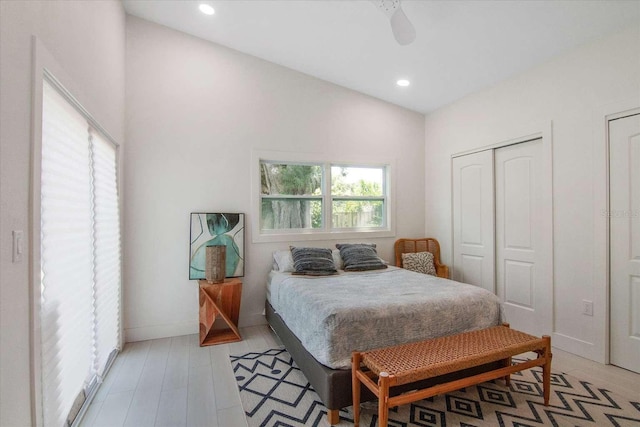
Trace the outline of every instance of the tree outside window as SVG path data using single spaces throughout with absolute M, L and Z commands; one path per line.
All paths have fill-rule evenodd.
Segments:
M 386 226 L 386 166 L 373 167 L 353 165 L 306 164 L 261 161 L 261 230 L 268 232 L 275 230 L 331 231 L 340 229 L 359 230 L 379 229 Z M 331 220 L 325 219 L 326 214 Z

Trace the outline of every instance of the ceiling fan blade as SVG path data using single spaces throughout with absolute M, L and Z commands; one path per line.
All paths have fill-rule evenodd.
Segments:
M 400 0 L 369 0 L 383 13 L 389 17 L 393 34 L 397 42 L 401 45 L 407 45 L 414 41 L 416 36 L 416 32 L 414 27 L 405 14 L 401 7 Z
M 397 42 L 401 45 L 406 45 L 411 43 L 415 40 L 416 36 L 416 32 L 414 27 L 407 17 L 402 9 L 399 7 L 391 17 L 390 21 L 393 34 Z

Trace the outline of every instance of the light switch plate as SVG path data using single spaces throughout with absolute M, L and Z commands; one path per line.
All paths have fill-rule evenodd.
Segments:
M 13 230 L 12 234 L 13 236 L 13 263 L 18 263 L 22 262 L 24 250 L 24 245 L 23 230 Z

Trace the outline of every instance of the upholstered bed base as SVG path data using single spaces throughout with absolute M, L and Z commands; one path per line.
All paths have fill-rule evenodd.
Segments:
M 282 319 L 275 311 L 268 301 L 266 303 L 266 316 L 267 320 L 275 332 L 282 341 L 290 355 L 305 375 L 314 389 L 320 397 L 325 406 L 329 409 L 340 409 L 351 405 L 352 398 L 351 389 L 351 370 L 335 370 L 327 367 L 321 364 L 306 350 L 298 339 L 288 328 Z M 373 399 L 372 393 L 367 400 Z
M 275 311 L 270 303 L 266 300 L 265 307 L 267 321 L 283 343 L 295 362 L 304 374 L 329 412 L 328 416 L 330 424 L 334 424 L 338 421 L 337 412 L 341 409 L 352 405 L 351 369 L 339 370 L 331 369 L 319 363 L 303 346 L 296 336 L 291 332 L 282 319 Z M 479 373 L 498 368 L 500 361 L 470 369 L 421 381 L 415 383 L 394 387 L 392 395 L 419 388 L 426 388 L 440 383 L 447 382 L 460 378 L 471 376 Z M 361 402 L 370 401 L 376 397 L 366 388 L 361 391 Z

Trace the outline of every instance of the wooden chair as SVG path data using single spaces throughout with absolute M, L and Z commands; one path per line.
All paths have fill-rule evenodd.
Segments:
M 449 278 L 449 268 L 445 265 L 441 263 L 440 252 L 440 247 L 438 241 L 433 238 L 410 239 L 402 238 L 396 241 L 394 245 L 396 261 L 395 265 L 402 268 L 402 254 L 406 253 L 429 252 L 433 254 L 436 271 L 438 277 Z

